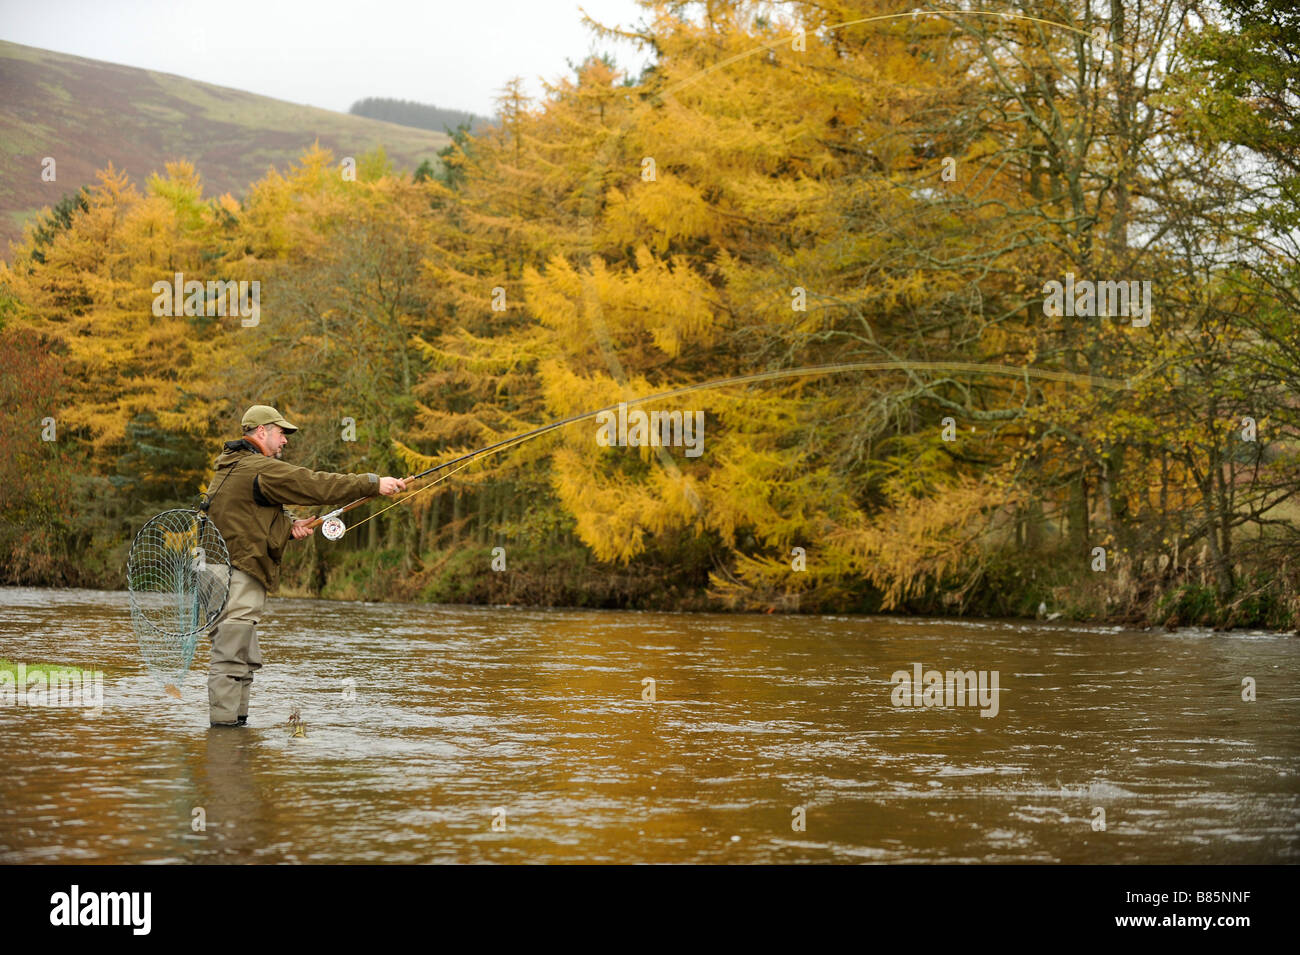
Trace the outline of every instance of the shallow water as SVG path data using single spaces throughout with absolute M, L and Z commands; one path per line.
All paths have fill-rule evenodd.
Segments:
M 103 671 L 103 710 L 0 703 L 0 862 L 943 862 L 1230 863 L 1294 862 L 1300 857 L 1300 642 L 1287 634 L 1183 632 L 1171 634 L 1015 622 L 555 611 L 271 599 L 258 633 L 265 662 L 254 683 L 249 730 L 207 727 L 205 640 L 177 700 L 167 696 L 139 659 L 125 593 L 0 588 L 0 657 L 29 665 L 58 662 Z M 981 717 L 979 706 L 894 706 L 891 673 L 926 668 L 998 671 L 997 714 Z M 305 737 L 292 737 L 286 721 L 295 704 L 307 725 Z M 1257 702 L 1242 701 L 1242 680 L 1256 681 Z

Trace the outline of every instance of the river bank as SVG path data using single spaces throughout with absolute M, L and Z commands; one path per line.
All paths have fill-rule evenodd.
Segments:
M 287 595 L 330 599 L 662 611 L 880 614 L 1028 620 L 1047 619 L 1148 628 L 1204 627 L 1214 629 L 1255 628 L 1279 632 L 1294 631 L 1300 623 L 1300 596 L 1286 584 L 1286 578 L 1242 571 L 1242 589 L 1230 598 L 1218 594 L 1205 570 L 1193 564 L 1176 577 L 1128 572 L 1123 564 L 1108 573 L 1072 570 L 1059 551 L 1028 559 L 1023 554 L 986 561 L 975 584 L 963 591 L 937 589 L 897 607 L 885 607 L 879 593 L 862 582 L 848 581 L 838 588 L 800 592 L 793 574 L 791 589 L 749 593 L 743 600 L 720 596 L 713 586 L 717 578 L 704 561 L 671 563 L 648 558 L 623 567 L 596 562 L 584 548 L 539 548 L 468 545 L 414 556 L 396 549 L 373 552 L 342 552 L 326 562 L 299 553 L 287 561 L 281 589 Z
M 778 588 L 740 590 L 733 587 L 724 562 L 703 541 L 686 548 L 679 541 L 661 551 L 652 549 L 625 565 L 597 561 L 581 543 L 554 540 L 538 545 L 465 540 L 417 553 L 400 546 L 348 548 L 317 539 L 305 546 L 291 546 L 284 558 L 281 595 L 349 600 L 691 612 L 738 612 L 790 614 L 894 614 L 952 618 L 1043 619 L 1145 628 L 1202 627 L 1223 630 L 1246 627 L 1286 633 L 1300 628 L 1300 596 L 1285 563 L 1268 567 L 1236 565 L 1236 591 L 1221 595 L 1206 562 L 1194 555 L 1177 568 L 1120 555 L 1098 571 L 1088 557 L 1063 548 L 1032 551 L 1010 549 L 986 553 L 978 566 L 954 572 L 945 587 L 933 587 L 892 607 L 866 580 L 848 574 L 833 584 L 803 588 L 806 579 L 793 570 Z M 14 548 L 0 565 L 0 586 L 121 589 L 129 540 L 86 547 L 75 560 L 54 550 L 38 554 Z M 809 548 L 808 561 L 817 560 L 817 550 Z

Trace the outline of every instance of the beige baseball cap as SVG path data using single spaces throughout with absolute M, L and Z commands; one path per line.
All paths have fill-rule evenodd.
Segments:
M 273 424 L 278 426 L 287 434 L 295 433 L 299 429 L 287 421 L 275 408 L 265 405 L 253 405 L 245 413 L 241 422 L 241 427 L 248 428 Z

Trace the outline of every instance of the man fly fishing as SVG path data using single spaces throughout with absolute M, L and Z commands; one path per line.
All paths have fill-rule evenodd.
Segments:
M 283 551 L 290 540 L 304 539 L 314 533 L 313 519 L 294 519 L 285 506 L 327 506 L 377 494 L 392 495 L 407 488 L 404 479 L 367 474 L 344 474 L 315 471 L 279 460 L 290 435 L 299 430 L 271 406 L 257 405 L 250 407 L 242 418 L 243 438 L 226 443 L 216 463 L 216 473 L 203 505 L 227 544 L 231 569 L 228 600 L 210 631 L 211 658 L 208 688 L 211 727 L 236 727 L 246 725 L 253 674 L 262 664 L 255 627 L 261 617 L 267 593 L 277 588 Z
M 227 544 L 231 569 L 227 602 L 210 631 L 212 650 L 209 684 L 211 726 L 241 726 L 246 722 L 253 671 L 262 665 L 255 632 L 267 591 L 277 585 L 283 549 L 290 540 L 309 537 L 322 519 L 295 519 L 283 508 L 287 505 L 330 506 L 356 497 L 330 515 L 336 535 L 327 523 L 325 533 L 333 540 L 345 530 L 336 515 L 364 503 L 376 494 L 390 495 L 407 490 L 407 483 L 449 468 L 448 473 L 420 490 L 428 490 L 473 462 L 571 424 L 630 407 L 708 389 L 772 380 L 846 372 L 933 368 L 1101 384 L 1108 387 L 1132 387 L 1128 382 L 1041 369 L 967 363 L 882 361 L 878 362 L 849 362 L 801 368 L 771 370 L 698 383 L 564 418 L 498 441 L 430 467 L 405 479 L 368 474 L 350 475 L 311 471 L 278 460 L 290 434 L 298 430 L 269 405 L 250 407 L 242 419 L 244 438 L 226 444 L 217 464 L 212 488 L 203 505 Z

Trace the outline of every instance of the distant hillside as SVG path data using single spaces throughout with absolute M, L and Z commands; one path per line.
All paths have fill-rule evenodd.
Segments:
M 194 163 L 204 182 L 206 195 L 240 194 L 249 183 L 263 176 L 271 164 L 283 170 L 317 139 L 337 157 L 357 156 L 382 144 L 394 166 L 413 170 L 426 158 L 436 163 L 436 153 L 450 141 L 445 134 L 291 103 L 172 75 L 93 60 L 0 41 L 0 258 L 8 258 L 8 241 L 21 238 L 23 223 L 36 212 L 95 179 L 95 172 L 111 163 L 141 185 L 150 172 L 163 172 L 166 161 L 184 158 Z M 57 181 L 41 181 L 42 159 L 48 156 L 57 160 Z
M 462 124 L 469 125 L 471 133 L 478 134 L 490 123 L 489 119 L 464 111 L 437 107 L 432 105 L 411 101 L 386 98 L 368 97 L 353 104 L 349 111 L 353 115 L 361 116 L 411 127 L 441 132 L 445 130 L 455 131 Z

